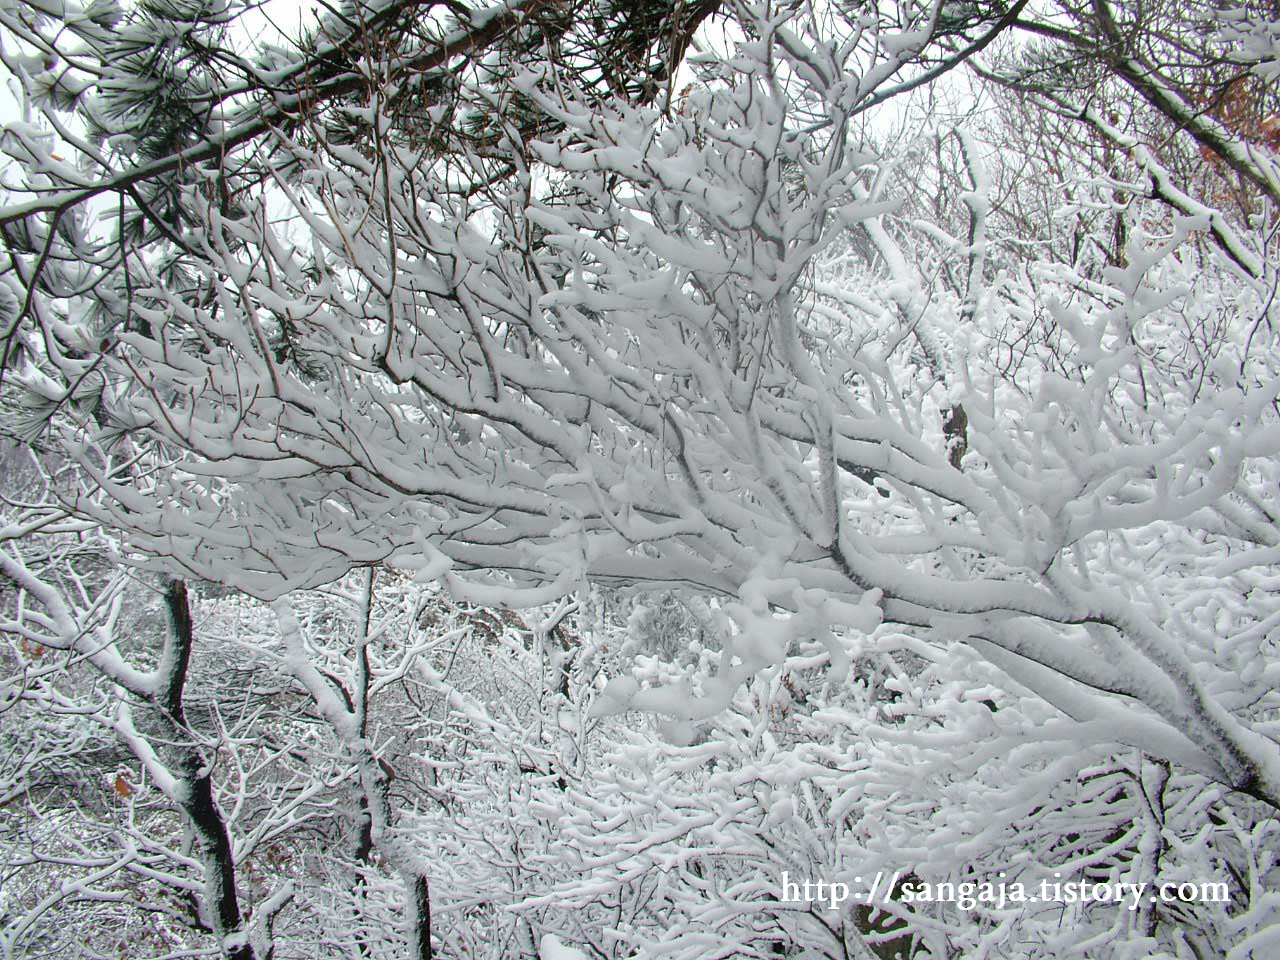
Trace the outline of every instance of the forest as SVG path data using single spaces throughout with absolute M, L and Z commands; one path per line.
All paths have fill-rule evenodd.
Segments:
M 1280 940 L 1280 5 L 1261 0 L 0 0 L 0 959 L 441 960 L 1275 960 Z

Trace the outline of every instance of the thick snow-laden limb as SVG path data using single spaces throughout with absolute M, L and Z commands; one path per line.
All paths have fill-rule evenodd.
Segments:
M 137 670 L 126 661 L 116 648 L 107 625 L 87 627 L 76 621 L 74 612 L 56 587 L 44 581 L 23 562 L 21 555 L 10 550 L 0 550 L 0 570 L 44 608 L 44 613 L 32 610 L 26 620 L 7 621 L 2 628 L 8 632 L 23 634 L 33 641 L 54 649 L 63 649 L 84 657 L 113 682 L 126 691 L 142 697 L 156 697 L 166 677 L 159 669 L 149 672 Z
M 539 953 L 540 960 L 586 960 L 587 955 L 580 950 L 565 944 L 555 934 L 546 934 L 541 938 Z

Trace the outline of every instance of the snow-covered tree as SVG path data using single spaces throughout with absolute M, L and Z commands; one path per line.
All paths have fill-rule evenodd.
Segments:
M 204 581 L 275 606 L 236 638 L 323 733 L 323 762 L 300 782 L 349 791 L 355 860 L 317 853 L 313 868 L 358 875 L 322 908 L 362 950 L 493 957 L 575 944 L 595 955 L 1055 956 L 1081 942 L 1110 956 L 1262 955 L 1275 927 L 1271 818 L 1280 802 L 1273 584 L 1278 556 L 1275 159 L 1260 123 L 1199 102 L 1198 83 L 1269 109 L 1269 21 L 1255 10 L 1215 15 L 1187 31 L 1163 7 L 900 4 L 845 6 L 746 3 L 603 9 L 598 22 L 537 3 L 437 16 L 408 5 L 329 14 L 294 52 L 233 53 L 231 9 L 13 10 L 0 14 L 30 115 L 6 133 L 13 203 L 4 210 L 5 397 L 16 431 L 41 450 L 48 490 L 16 514 L 3 567 L 14 583 L 9 634 L 76 659 L 117 705 L 93 720 L 139 761 L 198 847 L 199 918 L 228 957 L 285 948 L 266 920 L 300 915 L 301 880 L 245 901 L 229 800 L 214 801 L 212 734 L 184 716 L 191 619 L 182 581 Z M 878 906 L 823 913 L 779 898 L 779 873 L 961 882 L 1002 872 L 1035 883 L 1057 872 L 1136 883 L 1231 876 L 1230 904 L 1077 910 L 1065 941 L 1060 905 L 981 913 L 914 901 L 892 883 Z M 467 693 L 436 663 L 414 592 L 434 585 L 490 628 L 489 658 L 512 669 Z M 987 55 L 974 77 L 999 87 L 997 114 L 966 124 L 926 111 L 923 126 L 891 142 L 868 119 Z M 126 575 L 163 576 L 172 625 L 133 665 L 114 628 Z M 376 738 L 372 698 L 382 690 L 409 731 L 456 730 L 467 760 L 441 731 L 400 794 L 403 742 Z M 13 697 L 53 753 L 85 734 L 15 679 Z M 31 546 L 51 523 L 62 538 L 93 538 L 119 579 L 90 583 L 84 559 Z M 290 764 L 319 761 L 284 751 L 266 780 L 261 818 L 286 818 Z M 635 44 L 591 46 L 613 16 L 636 25 Z M 404 632 L 396 649 L 375 628 L 379 609 Z M 1125 117 L 1096 102 L 1120 89 L 1133 99 Z M 1190 175 L 1186 159 L 1204 150 L 1222 169 Z M 370 931 L 390 916 L 401 934 L 373 947 Z M 48 688 L 73 701 L 61 660 Z M 153 106 L 166 123 L 128 131 Z

